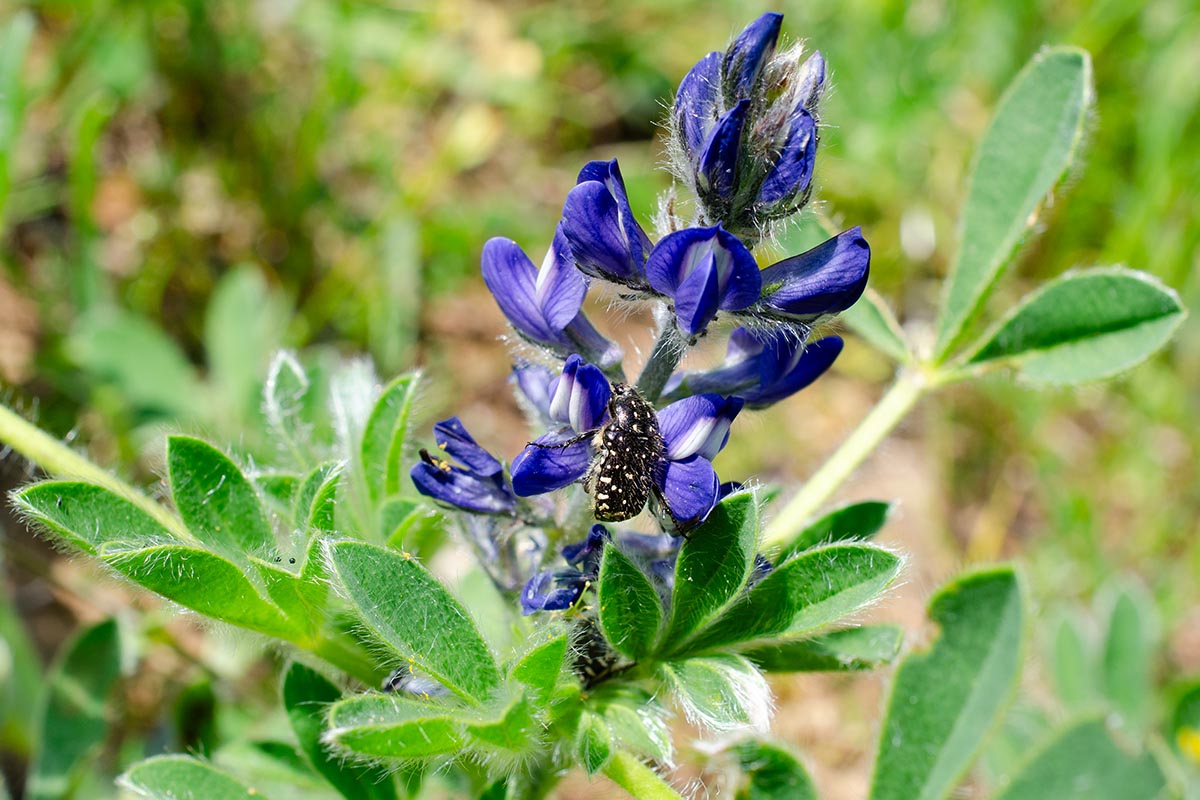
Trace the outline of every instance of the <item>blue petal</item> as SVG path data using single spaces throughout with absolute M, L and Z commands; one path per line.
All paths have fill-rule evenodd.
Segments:
M 565 333 L 572 343 L 585 357 L 589 361 L 598 365 L 603 369 L 607 369 L 620 363 L 623 357 L 621 347 L 605 338 L 588 320 L 581 311 L 565 329 Z
M 471 512 L 506 514 L 514 510 L 516 501 L 500 476 L 480 478 L 453 467 L 446 469 L 422 461 L 415 465 L 409 473 L 418 493 Z
M 682 81 L 677 91 L 674 107 L 675 120 L 683 143 L 693 159 L 697 157 L 718 114 L 718 102 L 720 95 L 720 75 L 722 56 L 717 52 L 712 52 L 695 64 Z
M 717 271 L 713 263 L 713 256 L 710 252 L 703 256 L 700 262 L 692 272 L 684 278 L 674 292 L 674 302 L 677 321 L 680 329 L 690 336 L 694 336 L 705 330 L 708 324 L 716 314 L 720 301 Z
M 521 393 L 540 414 L 549 418 L 550 392 L 558 376 L 545 367 L 521 361 L 514 365 L 512 372 L 512 378 L 516 383 Z
M 592 459 L 591 447 L 586 440 L 564 447 L 538 447 L 532 444 L 527 446 L 514 460 L 511 467 L 512 484 L 514 492 L 519 496 L 524 497 L 541 494 L 562 488 L 582 478 L 586 473 Z M 538 438 L 534 444 L 556 444 L 562 437 L 549 435 Z
M 696 454 L 712 459 L 723 447 L 728 438 L 731 423 L 740 411 L 744 403 L 739 397 L 724 397 L 714 394 L 701 394 L 685 398 L 670 404 L 658 412 L 658 425 L 664 441 L 666 458 L 673 461 L 687 459 Z
M 779 343 L 772 348 L 777 370 L 776 376 L 758 387 L 740 394 L 751 408 L 762 408 L 784 399 L 808 386 L 828 370 L 842 351 L 844 342 L 840 337 L 832 336 L 806 345 L 796 344 L 786 337 L 780 337 Z
M 497 236 L 486 243 L 481 254 L 481 266 L 484 280 L 504 314 L 519 332 L 538 342 L 547 343 L 557 343 L 562 339 L 547 325 L 535 292 L 537 269 L 519 246 L 511 240 Z
M 710 462 L 701 456 L 694 455 L 684 460 L 667 462 L 659 486 L 666 501 L 671 515 L 681 526 L 688 527 L 704 519 L 716 504 L 720 485 L 719 480 Z
M 611 535 L 606 527 L 600 524 L 595 524 L 591 528 L 586 539 L 580 542 L 563 546 L 562 551 L 563 559 L 569 564 L 576 565 L 585 574 L 593 577 L 598 575 L 601 557 L 606 543 L 611 541 Z
M 749 100 L 740 100 L 733 108 L 721 116 L 707 138 L 698 159 L 698 183 L 702 190 L 712 190 L 722 197 L 729 197 L 732 193 L 735 181 L 743 129 L 750 106 Z
M 762 271 L 761 277 L 765 290 L 760 303 L 768 310 L 791 316 L 810 317 L 842 311 L 854 304 L 865 289 L 869 272 L 870 250 L 859 228 L 855 227 L 841 233 L 809 251 L 777 263 Z
M 433 428 L 438 447 L 444 450 L 475 474 L 486 476 L 499 474 L 503 468 L 500 462 L 478 444 L 468 433 L 458 417 L 454 416 L 435 424 Z
M 628 243 L 630 255 L 639 272 L 652 246 L 648 236 L 637 221 L 632 209 L 617 159 L 608 162 L 598 161 L 589 162 L 581 171 L 576 183 L 584 181 L 584 174 L 596 175 L 595 179 L 603 183 L 616 201 L 619 214 L 620 225 Z
M 565 362 L 561 376 L 552 388 L 549 409 L 550 417 L 558 422 L 569 425 L 577 434 L 593 430 L 602 424 L 607 414 L 607 408 L 611 393 L 611 386 L 601 370 L 595 366 L 584 362 L 580 356 L 572 355 Z
M 815 120 L 809 112 L 799 107 L 793 114 L 786 139 L 778 157 L 760 188 L 757 201 L 768 204 L 790 199 L 805 192 L 810 184 L 814 168 L 817 145 Z
M 540 611 L 566 610 L 575 604 L 583 593 L 587 580 L 583 575 L 573 570 L 564 570 L 557 572 L 542 572 L 535 575 L 528 581 L 521 593 L 520 600 L 523 615 L 527 615 Z
M 646 264 L 646 273 L 652 287 L 660 293 L 675 298 L 677 311 L 682 328 L 692 335 L 702 331 L 718 309 L 739 310 L 746 308 L 758 299 L 761 289 L 760 271 L 752 254 L 737 237 L 717 225 L 712 227 L 687 228 L 664 237 L 653 250 Z
M 537 275 L 534 288 L 535 297 L 546 325 L 556 333 L 562 331 L 579 313 L 588 288 L 586 278 L 574 266 L 569 247 L 560 222 L 551 246 Z
M 766 62 L 774 52 L 784 15 L 776 13 L 765 13 L 745 28 L 726 52 L 723 69 L 728 94 L 739 99 L 751 96 L 755 84 Z
M 568 241 L 577 266 L 585 273 L 633 286 L 644 286 L 643 263 L 650 246 L 649 240 L 633 215 L 616 160 L 609 162 L 589 162 L 580 172 L 580 182 L 568 195 L 564 204 L 561 228 Z

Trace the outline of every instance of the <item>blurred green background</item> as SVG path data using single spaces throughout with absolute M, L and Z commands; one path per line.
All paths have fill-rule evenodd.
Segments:
M 540 259 L 576 170 L 588 159 L 618 157 L 643 221 L 667 182 L 657 122 L 685 70 L 764 10 L 785 12 L 785 33 L 823 51 L 833 74 L 817 176 L 817 206 L 840 225 L 862 225 L 874 253 L 872 285 L 893 302 L 916 341 L 923 341 L 955 243 L 955 223 L 971 155 L 1003 87 L 1042 45 L 1084 46 L 1094 57 L 1097 104 L 1086 155 L 992 307 L 1001 309 L 1036 281 L 1075 266 L 1118 263 L 1153 272 L 1200 308 L 1195 213 L 1200 173 L 1200 13 L 1192 0 L 950 3 L 943 0 L 745 2 L 312 2 L 308 0 L 66 0 L 25 3 L 0 6 L 0 383 L 4 397 L 57 435 L 83 441 L 101 463 L 153 484 L 164 430 L 183 427 L 232 443 L 249 456 L 265 449 L 257 399 L 268 357 L 279 346 L 310 349 L 319 359 L 367 351 L 385 377 L 415 364 L 428 370 L 427 420 L 458 410 L 481 439 L 509 457 L 525 438 L 504 388 L 503 324 L 478 278 L 478 254 L 487 237 L 509 235 Z M 934 581 L 967 563 L 1018 556 L 1028 567 L 1034 594 L 1047 605 L 1089 601 L 1119 571 L 1147 586 L 1162 616 L 1163 643 L 1153 669 L 1162 682 L 1200 670 L 1200 425 L 1200 320 L 1192 317 L 1170 350 L 1119 383 L 1070 392 L 1035 394 L 997 379 L 952 391 L 928 403 L 849 485 L 844 496 L 898 496 L 903 506 L 890 541 L 914 554 L 913 580 L 892 611 L 912 621 Z M 831 379 L 744 424 L 719 465 L 724 477 L 800 481 L 851 429 L 889 378 L 887 363 L 853 340 Z M 71 575 L 15 523 L 7 524 L 9 617 L 23 616 L 42 660 L 87 610 L 93 579 Z M 5 489 L 27 478 L 26 466 L 11 458 L 0 464 Z M 6 744 L 10 761 L 22 753 L 18 734 Z

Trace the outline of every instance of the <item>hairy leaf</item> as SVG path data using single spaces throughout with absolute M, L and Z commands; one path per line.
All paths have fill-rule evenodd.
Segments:
M 943 587 L 930 602 L 929 617 L 941 627 L 940 636 L 927 651 L 911 653 L 902 661 L 894 680 L 887 715 L 882 729 L 871 793 L 872 800 L 935 800 L 949 795 L 977 754 L 987 733 L 994 727 L 1015 689 L 1020 672 L 1023 617 L 1021 591 L 1016 574 L 1009 568 L 995 568 L 964 574 Z
M 748 780 L 742 785 L 735 796 L 736 800 L 817 800 L 816 789 L 799 759 L 782 747 L 756 740 L 747 740 L 733 747 L 732 752 L 736 755 L 741 769 Z
M 808 525 L 778 556 L 777 561 L 782 562 L 792 555 L 820 544 L 852 540 L 867 540 L 873 537 L 886 523 L 894 504 L 881 501 L 865 501 L 842 506 L 828 513 Z
M 412 700 L 388 694 L 368 694 L 342 700 L 330 708 L 324 741 L 338 749 L 376 758 L 393 759 L 412 759 L 459 752 L 465 740 L 464 725 L 459 711 L 442 703 Z
M 653 646 L 662 620 L 662 606 L 657 592 L 639 568 L 613 545 L 609 544 L 605 548 L 599 575 L 599 620 L 606 639 L 619 652 L 635 660 L 643 658 Z
M 103 546 L 114 544 L 137 546 L 172 542 L 176 539 L 158 521 L 128 500 L 102 487 L 90 483 L 71 481 L 45 481 L 25 488 L 14 494 L 15 504 L 25 513 L 80 550 L 93 555 Z
M 165 755 L 144 760 L 135 764 L 118 779 L 119 785 L 139 797 L 151 800 L 183 800 L 217 798 L 224 800 L 270 800 L 260 791 L 246 785 L 231 776 L 203 761 L 189 756 Z
M 874 625 L 835 631 L 808 639 L 761 646 L 745 651 L 744 655 L 761 669 L 767 672 L 838 671 L 853 671 L 873 669 L 888 664 L 898 655 L 903 633 L 898 625 Z
M 167 461 L 172 495 L 180 515 L 189 530 L 203 542 L 235 556 L 242 554 L 264 555 L 275 550 L 275 540 L 256 491 L 237 466 L 222 452 L 204 441 L 191 437 L 176 435 L 168 439 Z
M 405 473 L 402 459 L 410 412 L 419 382 L 417 374 L 406 374 L 395 379 L 385 388 L 376 402 L 365 427 L 361 449 L 362 467 L 369 493 L 373 501 L 396 494 L 400 491 L 402 477 Z
M 1008 88 L 979 147 L 960 226 L 959 251 L 948 281 L 939 322 L 935 356 L 943 359 L 959 341 L 1039 214 L 1040 208 L 1068 170 L 1080 146 L 1087 112 L 1092 98 L 1092 72 L 1089 54 L 1077 48 L 1053 48 L 1042 51 L 1027 65 Z

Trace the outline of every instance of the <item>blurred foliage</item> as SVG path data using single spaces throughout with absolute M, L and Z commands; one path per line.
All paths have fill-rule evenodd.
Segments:
M 589 157 L 621 157 L 635 206 L 646 216 L 667 180 L 644 148 L 677 81 L 695 60 L 768 7 L 786 13 L 785 35 L 802 36 L 826 55 L 833 73 L 817 179 L 819 208 L 839 223 L 863 225 L 875 253 L 872 281 L 922 340 L 955 246 L 955 225 L 970 155 L 1005 84 L 1043 44 L 1074 44 L 1093 53 L 1098 104 L 1084 163 L 1017 271 L 991 304 L 1001 311 L 1034 282 L 1073 266 L 1120 263 L 1153 272 L 1200 307 L 1194 198 L 1200 177 L 1200 17 L 1190 0 L 949 3 L 944 0 L 789 0 L 785 2 L 553 2 L 261 0 L 43 0 L 2 4 L 0 81 L 0 385 L 59 435 L 80 428 L 101 460 L 147 477 L 146 448 L 166 423 L 236 438 L 249 454 L 270 444 L 256 399 L 272 348 L 320 346 L 310 358 L 367 350 L 385 377 L 420 361 L 453 386 L 436 316 L 477 281 L 478 252 L 488 237 L 505 234 L 540 255 L 577 168 Z M 927 522 L 942 529 L 954 557 L 972 563 L 1015 552 L 1027 554 L 1034 591 L 1089 598 L 1119 563 L 1148 577 L 1169 637 L 1189 624 L 1200 576 L 1200 320 L 1191 319 L 1170 350 L 1117 386 L 1036 395 L 1003 382 L 956 390 L 925 417 L 931 463 L 946 465 Z M 754 473 L 788 445 L 771 432 L 791 412 L 776 412 L 725 456 Z M 4 624 L 16 687 L 36 677 L 36 658 L 5 605 Z M 11 691 L 3 739 L 19 751 L 27 745 L 30 693 Z M 839 370 L 883 381 L 878 363 L 848 350 Z M 1200 642 L 1168 650 L 1173 668 L 1200 669 Z M 29 14 L 28 53 L 21 59 L 14 18 Z

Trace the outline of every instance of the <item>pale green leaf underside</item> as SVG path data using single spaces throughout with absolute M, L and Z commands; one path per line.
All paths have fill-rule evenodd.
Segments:
M 943 359 L 960 339 L 1030 227 L 1035 223 L 1041 205 L 1066 173 L 1079 147 L 1092 92 L 1091 64 L 1087 52 L 1074 48 L 1051 48 L 1037 55 L 1021 72 L 1007 90 L 980 145 L 962 217 L 959 251 L 947 285 L 934 355 Z
M 927 651 L 912 653 L 902 661 L 896 673 L 877 758 L 870 797 L 874 800 L 939 800 L 949 795 L 974 759 L 987 733 L 992 729 L 1016 687 L 1021 663 L 1023 614 L 1019 582 L 1011 568 L 997 568 L 963 575 L 942 588 L 930 603 L 929 618 L 940 626 L 940 635 Z
M 911 354 L 903 332 L 892 310 L 881 296 L 872 289 L 867 289 L 859 301 L 841 314 L 839 318 L 853 331 L 878 350 L 901 364 L 907 364 L 911 359 Z
M 260 791 L 247 786 L 231 776 L 198 759 L 187 756 L 168 755 L 151 758 L 134 765 L 118 779 L 119 785 L 140 797 L 152 800 L 212 800 L 217 797 L 226 800 L 270 800 Z
M 1040 751 L 997 796 L 995 800 L 1129 800 L 1136 797 L 1151 800 L 1159 795 L 1165 785 L 1163 773 L 1153 757 L 1147 753 L 1133 755 L 1116 746 L 1101 720 L 1087 720 L 1068 728 Z
M 1118 267 L 1069 273 L 1037 290 L 1019 303 L 994 330 L 967 362 L 974 365 L 1003 361 L 1017 368 L 1021 377 L 1033 383 L 1064 384 L 1085 382 L 1115 375 L 1139 363 L 1163 346 L 1182 322 L 1186 314 L 1175 292 L 1143 273 Z

